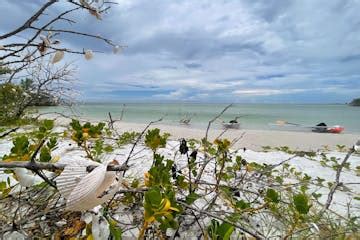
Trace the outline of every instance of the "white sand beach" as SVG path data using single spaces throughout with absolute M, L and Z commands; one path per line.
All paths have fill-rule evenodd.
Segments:
M 347 147 L 351 147 L 356 141 L 360 139 L 360 134 L 341 133 L 341 134 L 322 133 L 294 131 L 270 130 L 236 129 L 228 129 L 225 131 L 222 129 L 216 129 L 211 126 L 208 135 L 208 139 L 212 141 L 217 137 L 226 138 L 234 142 L 233 147 L 234 149 L 245 148 L 257 151 L 262 151 L 264 146 L 276 147 L 287 146 L 292 150 L 313 151 L 323 149 L 336 150 L 338 145 L 344 145 Z M 151 125 L 149 128 L 159 128 L 160 130 L 171 134 L 170 139 L 177 140 L 182 138 L 189 139 L 194 139 L 201 140 L 206 135 L 206 128 L 200 128 L 192 127 L 192 125 L 169 125 L 158 122 Z M 114 123 L 114 128 L 120 133 L 130 131 L 141 132 L 148 124 L 124 122 L 122 121 L 118 121 Z M 41 117 L 42 118 L 47 118 L 56 119 L 57 124 L 64 126 L 68 125 L 71 121 L 71 119 L 62 117 L 52 114 L 48 114 Z M 92 122 L 96 122 L 94 119 L 88 120 Z
M 360 138 L 360 134 L 335 134 L 323 133 L 282 131 L 272 130 L 255 130 L 233 129 L 229 129 L 223 134 L 224 130 L 214 129 L 210 129 L 209 134 L 209 139 L 214 139 L 222 134 L 222 138 L 227 138 L 230 140 L 241 138 L 234 144 L 233 148 L 245 148 L 257 151 L 262 150 L 263 146 L 279 147 L 280 146 L 287 146 L 295 150 L 315 150 L 327 147 L 330 149 L 336 149 L 336 145 L 345 145 L 350 147 Z M 190 126 L 173 126 L 161 124 L 155 124 L 151 126 L 161 129 L 162 131 L 170 133 L 172 139 L 187 138 L 202 139 L 205 135 L 207 129 L 201 129 L 193 128 Z M 140 131 L 145 128 L 146 124 L 142 124 L 119 122 L 114 126 L 121 131 Z

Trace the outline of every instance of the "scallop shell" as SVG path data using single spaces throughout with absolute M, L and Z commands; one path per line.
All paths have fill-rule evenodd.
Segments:
M 64 51 L 56 51 L 56 52 L 52 60 L 53 65 L 54 64 L 62 60 L 64 56 Z
M 77 184 L 68 197 L 66 205 L 66 209 L 72 211 L 82 211 L 94 208 L 96 206 L 101 204 L 110 199 L 115 190 L 113 188 L 110 195 L 109 193 L 104 195 L 109 187 L 111 186 L 114 181 L 116 177 L 116 172 L 107 172 L 107 164 L 96 167 L 92 172 L 91 172 L 81 179 L 81 181 Z
M 93 58 L 93 54 L 92 50 L 86 50 L 84 55 L 86 60 L 91 60 Z
M 86 169 L 86 166 L 66 166 L 63 171 L 56 180 L 57 187 L 61 195 L 67 200 L 69 196 L 76 186 L 88 173 Z
M 92 165 L 99 166 L 100 164 L 100 163 L 86 159 L 80 156 L 65 156 L 63 157 L 56 163 L 59 164 L 74 166 L 87 166 Z

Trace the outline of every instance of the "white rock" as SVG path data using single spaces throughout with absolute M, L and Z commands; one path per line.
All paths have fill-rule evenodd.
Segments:
M 3 239 L 6 240 L 25 240 L 25 236 L 22 234 L 16 231 L 12 232 L 8 232 L 3 235 Z
M 105 219 L 97 215 L 93 215 L 92 224 L 92 232 L 94 240 L 99 240 L 108 239 L 108 238 L 110 234 L 109 225 Z

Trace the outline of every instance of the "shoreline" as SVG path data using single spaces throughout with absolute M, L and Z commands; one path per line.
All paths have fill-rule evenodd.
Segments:
M 347 133 L 335 134 L 325 133 L 303 132 L 294 131 L 272 130 L 235 129 L 229 129 L 226 131 L 210 127 L 208 138 L 211 142 L 217 137 L 221 135 L 221 138 L 227 138 L 232 141 L 235 139 L 241 138 L 233 145 L 233 149 L 247 148 L 256 151 L 262 151 L 264 146 L 276 147 L 287 146 L 292 150 L 309 151 L 314 151 L 326 148 L 330 150 L 336 150 L 336 145 L 344 145 L 347 147 L 351 147 L 356 141 L 360 139 L 360 134 L 351 134 Z M 188 125 L 168 125 L 161 122 L 151 124 L 150 128 L 158 128 L 163 132 L 167 132 L 171 134 L 170 139 L 175 140 L 182 139 L 180 138 L 201 140 L 205 136 L 206 128 L 199 128 Z M 131 131 L 141 132 L 149 123 L 135 123 L 119 121 L 114 122 L 114 128 L 120 133 Z M 46 115 L 41 118 L 47 118 L 56 119 L 57 123 L 61 125 L 68 125 L 71 121 L 70 119 L 53 115 Z M 99 122 L 99 120 L 94 120 L 90 119 L 88 121 Z
M 330 149 L 336 150 L 336 145 L 345 145 L 350 148 L 360 138 L 360 134 L 350 134 L 346 133 L 342 134 L 318 133 L 308 132 L 300 132 L 269 130 L 232 129 L 228 129 L 225 133 L 222 129 L 209 129 L 209 140 L 213 141 L 217 137 L 221 134 L 221 138 L 227 138 L 230 140 L 241 138 L 232 147 L 235 149 L 245 148 L 257 151 L 263 150 L 262 146 L 278 147 L 283 146 L 287 146 L 294 150 L 299 150 L 308 151 L 322 149 L 326 146 Z M 200 140 L 205 136 L 206 129 L 194 128 L 190 126 L 173 126 L 157 123 L 150 126 L 159 128 L 160 130 L 171 134 L 170 138 L 174 139 L 179 139 L 184 138 L 188 139 L 192 138 Z M 121 131 L 141 131 L 145 128 L 147 124 L 120 122 L 114 124 L 115 128 Z

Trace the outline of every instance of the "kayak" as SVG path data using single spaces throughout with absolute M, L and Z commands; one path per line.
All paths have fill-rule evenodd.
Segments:
M 273 124 L 271 123 L 268 125 L 273 126 L 284 128 L 288 130 L 298 131 L 309 129 L 313 132 L 322 133 L 330 133 L 337 134 L 342 133 L 345 129 L 344 127 L 339 125 L 329 126 L 306 126 L 302 125 L 286 124 Z
M 329 133 L 342 133 L 340 132 L 344 131 L 344 127 L 337 125 L 336 125 L 332 127 L 328 127 L 327 130 Z

